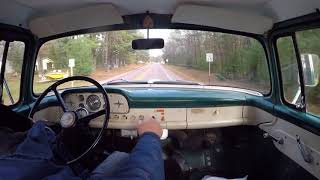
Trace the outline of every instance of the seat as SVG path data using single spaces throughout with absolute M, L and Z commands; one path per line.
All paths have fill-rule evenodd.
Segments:
M 11 110 L 9 107 L 2 104 L 0 104 L 0 112 L 2 119 L 1 117 L 0 123 L 0 127 L 5 127 L 10 129 L 16 132 L 22 132 L 27 130 L 31 128 L 31 122 L 28 118 L 21 115 Z

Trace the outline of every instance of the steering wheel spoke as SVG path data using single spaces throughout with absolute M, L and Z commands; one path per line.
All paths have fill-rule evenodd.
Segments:
M 68 109 L 62 97 L 61 98 L 61 94 L 56 90 L 58 89 L 54 88 L 52 90 L 57 98 L 58 101 L 60 105 L 63 110 L 63 112 L 67 112 L 68 110 Z
M 102 110 L 98 111 L 94 113 L 88 115 L 82 118 L 78 119 L 79 124 L 80 123 L 89 124 L 91 120 L 92 120 L 100 116 L 105 114 L 105 110 Z

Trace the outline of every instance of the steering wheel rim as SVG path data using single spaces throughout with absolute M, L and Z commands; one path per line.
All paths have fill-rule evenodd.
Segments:
M 89 121 L 86 123 L 88 123 L 93 119 L 102 115 L 105 114 L 105 118 L 103 124 L 103 125 L 95 140 L 91 145 L 90 147 L 77 157 L 67 162 L 66 164 L 71 164 L 78 161 L 91 151 L 99 142 L 100 141 L 104 131 L 107 127 L 109 122 L 110 112 L 110 106 L 109 99 L 107 95 L 107 93 L 100 83 L 99 83 L 93 79 L 83 76 L 71 76 L 73 77 L 68 77 L 60 80 L 51 85 L 38 97 L 30 111 L 29 116 L 28 116 L 31 121 L 34 122 L 33 117 L 37 111 L 37 109 L 40 104 L 40 103 L 49 92 L 53 91 L 59 103 L 62 108 L 64 113 L 69 112 L 74 112 L 72 111 L 68 111 L 68 110 L 60 93 L 58 92 L 57 87 L 62 84 L 72 81 L 80 80 L 89 82 L 96 86 L 100 91 L 102 94 L 104 98 L 105 104 L 106 104 L 104 110 L 101 110 L 80 119 L 75 118 L 77 119 L 74 121 Z M 59 124 L 62 126 L 60 122 Z

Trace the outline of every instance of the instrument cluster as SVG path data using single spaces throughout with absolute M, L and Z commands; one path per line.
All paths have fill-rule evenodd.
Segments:
M 76 112 L 82 116 L 84 116 L 87 114 L 91 113 L 96 112 L 106 107 L 105 102 L 102 94 L 100 93 L 90 93 L 84 92 L 86 93 L 74 93 L 66 94 L 63 98 L 65 102 L 67 107 L 71 110 L 75 110 Z M 114 93 L 109 93 L 108 96 L 110 104 L 110 112 L 113 113 L 121 114 L 128 113 L 129 111 L 129 107 L 128 102 L 124 96 L 120 94 Z

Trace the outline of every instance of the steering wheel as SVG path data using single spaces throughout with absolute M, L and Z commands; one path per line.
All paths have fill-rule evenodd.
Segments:
M 67 162 L 67 164 L 73 163 L 79 160 L 91 151 L 97 145 L 101 138 L 105 129 L 107 128 L 109 120 L 110 112 L 110 105 L 108 97 L 106 92 L 104 88 L 96 81 L 88 77 L 80 76 L 74 76 L 65 78 L 56 82 L 47 88 L 40 96 L 36 101 L 29 114 L 29 118 L 34 122 L 33 118 L 35 113 L 37 112 L 38 107 L 43 99 L 49 92 L 53 91 L 64 113 L 63 114 L 60 120 L 60 124 L 62 129 L 66 129 L 71 128 L 75 126 L 80 123 L 82 123 L 89 127 L 89 122 L 93 119 L 102 115 L 105 115 L 103 125 L 96 138 L 90 146 L 81 154 L 77 157 Z M 105 103 L 105 107 L 104 109 L 88 115 L 82 118 L 78 118 L 78 116 L 76 112 L 69 109 L 66 105 L 60 93 L 56 88 L 60 85 L 71 81 L 75 81 L 77 80 L 86 81 L 96 86 L 98 90 L 102 93 Z

